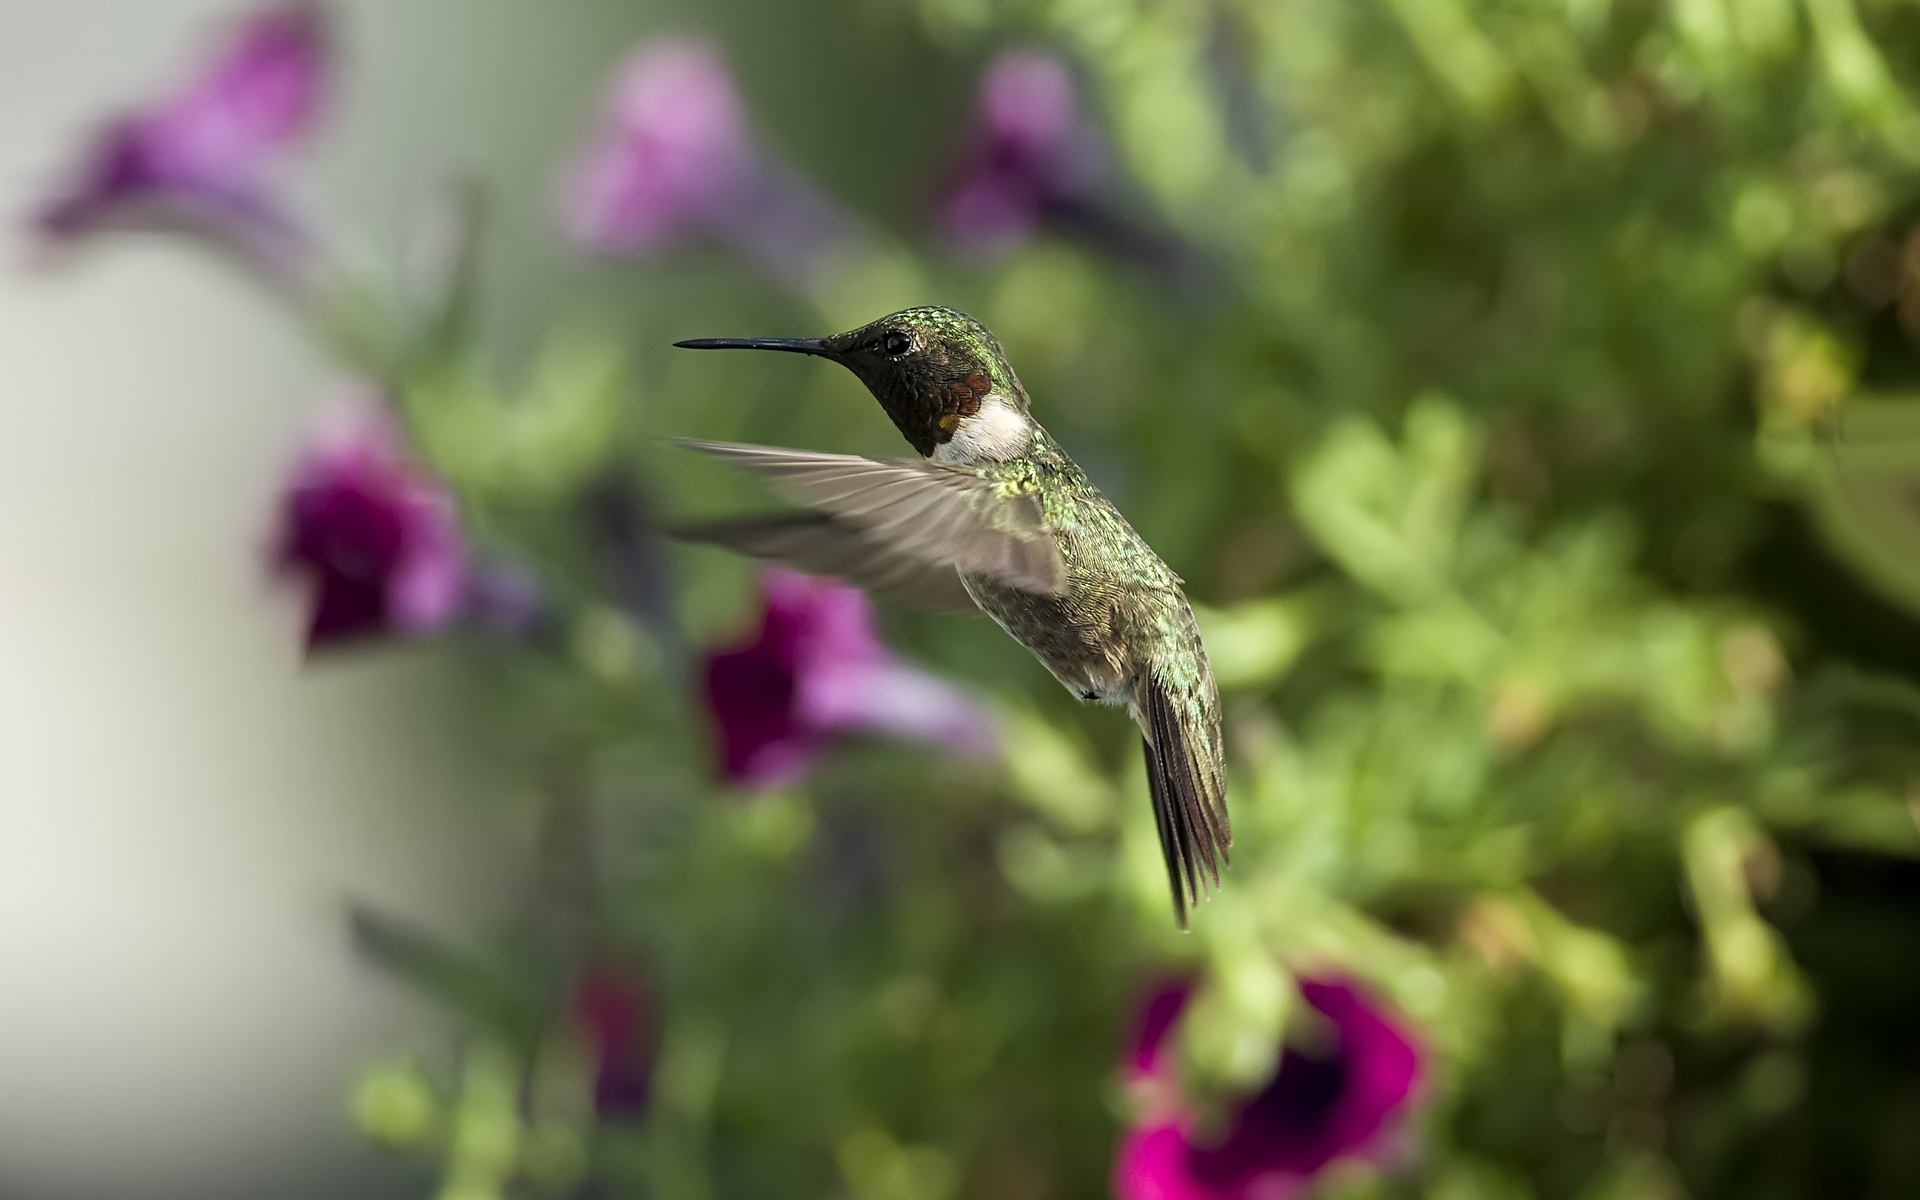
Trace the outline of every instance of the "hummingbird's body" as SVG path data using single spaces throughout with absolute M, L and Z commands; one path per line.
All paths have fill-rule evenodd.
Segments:
M 1230 842 L 1217 690 L 1191 611 L 1175 575 L 1029 414 L 1027 396 L 986 327 L 952 309 L 922 308 L 899 312 L 854 332 L 818 340 L 714 339 L 679 343 L 693 348 L 775 348 L 834 358 L 860 376 L 925 461 L 885 460 L 714 443 L 690 443 L 766 475 L 774 487 L 813 511 L 714 523 L 691 535 L 814 573 L 837 575 L 878 594 L 938 608 L 984 610 L 1082 700 L 1125 705 L 1141 728 L 1155 812 L 1180 920 L 1224 864 Z

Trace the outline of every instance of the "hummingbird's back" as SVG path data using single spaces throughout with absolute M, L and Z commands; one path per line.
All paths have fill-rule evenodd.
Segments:
M 1036 427 L 1029 451 L 1005 463 L 979 464 L 976 468 L 1006 491 L 1037 495 L 1065 563 L 1065 588 L 1057 594 L 1041 594 L 1010 587 L 986 575 L 961 574 L 964 585 L 982 609 L 1031 652 L 1069 689 L 1082 699 L 1123 705 L 1131 699 L 1131 678 L 1143 662 L 1176 650 L 1189 638 L 1191 615 L 1175 575 L 1045 431 Z
M 1083 700 L 1125 705 L 1139 726 L 1156 821 L 1181 925 L 1186 926 L 1186 908 L 1218 880 L 1231 840 L 1225 793 L 1224 751 L 1217 690 L 1192 611 L 1172 571 L 1037 424 L 1025 452 L 1003 462 L 975 465 L 1005 491 L 1037 495 L 1064 565 L 1064 585 L 1055 593 L 1040 593 L 1015 587 L 986 574 L 961 572 L 962 583 L 978 605 L 1035 655 L 1059 681 Z

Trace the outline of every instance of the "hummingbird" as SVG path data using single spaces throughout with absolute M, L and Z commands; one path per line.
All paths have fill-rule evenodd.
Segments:
M 679 348 L 783 351 L 826 358 L 850 370 L 871 392 L 920 459 L 887 459 L 719 442 L 682 442 L 757 475 L 799 511 L 715 521 L 679 530 L 680 535 L 816 575 L 836 576 L 875 595 L 939 611 L 986 612 L 1080 700 L 1125 706 L 1140 729 L 1152 804 L 1180 928 L 1186 928 L 1188 908 L 1217 885 L 1231 845 L 1218 694 L 1204 646 L 1179 579 L 1030 413 L 1030 400 L 992 332 L 978 320 L 950 308 L 926 306 L 901 310 L 853 331 L 822 338 L 706 338 L 676 342 Z

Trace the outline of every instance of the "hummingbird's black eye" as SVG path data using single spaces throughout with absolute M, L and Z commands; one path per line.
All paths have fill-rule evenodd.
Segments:
M 887 355 L 894 357 L 898 357 L 907 353 L 912 347 L 912 340 L 909 335 L 901 331 L 895 330 L 887 333 L 882 340 L 882 347 Z

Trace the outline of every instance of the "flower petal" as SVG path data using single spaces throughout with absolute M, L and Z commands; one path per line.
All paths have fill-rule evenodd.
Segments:
M 1131 1130 L 1124 1135 L 1116 1153 L 1112 1187 L 1116 1200 L 1222 1200 L 1221 1196 L 1197 1181 L 1186 1168 L 1190 1122 L 1185 1119 Z
M 270 158 L 305 141 L 316 125 L 325 102 L 329 61 L 327 33 L 320 8 L 313 4 L 297 3 L 262 11 L 245 21 L 207 71 L 143 122 L 152 152 L 167 179 L 204 184 L 223 179 L 239 181 L 253 176 Z
M 751 641 L 707 656 L 706 691 L 716 724 L 723 772 L 733 782 L 762 787 L 789 784 L 803 778 L 834 732 L 875 732 L 930 742 L 960 754 L 989 755 L 997 748 L 997 738 L 983 709 L 968 693 L 926 672 L 900 662 L 879 641 L 872 626 L 872 608 L 863 593 L 833 581 L 772 569 L 761 573 L 766 602 L 761 628 Z
M 307 139 L 324 105 L 329 59 L 325 25 L 317 5 L 297 3 L 261 11 L 243 22 L 200 74 L 173 96 L 115 120 L 100 132 L 71 178 L 37 214 L 36 227 L 48 237 L 67 241 L 109 226 L 145 224 L 211 236 L 235 248 L 274 278 L 298 286 L 310 268 L 307 236 L 271 189 L 265 174 L 273 159 Z
M 874 630 L 872 605 L 863 592 L 837 583 L 783 572 L 769 572 L 769 602 L 806 608 L 809 633 L 797 646 L 798 704 L 802 721 L 823 729 L 882 733 L 939 745 L 961 755 L 988 756 L 997 751 L 997 738 L 986 712 L 969 693 L 927 672 L 901 662 L 881 644 Z
M 1264 1089 L 1235 1106 L 1224 1138 L 1209 1142 L 1194 1138 L 1192 1115 L 1182 1111 L 1176 1083 L 1164 1077 L 1162 1047 L 1187 998 L 1185 988 L 1172 985 L 1154 995 L 1142 1013 L 1142 1026 L 1129 1065 L 1132 1081 L 1176 1090 L 1155 1100 L 1142 1124 L 1128 1134 L 1116 1152 L 1115 1189 L 1121 1200 L 1282 1200 L 1302 1193 L 1319 1172 L 1337 1159 L 1378 1155 L 1384 1136 L 1402 1120 L 1422 1074 L 1421 1054 L 1408 1033 L 1352 984 L 1338 980 L 1302 980 L 1300 994 L 1331 1024 L 1334 1037 L 1330 1055 L 1313 1055 L 1292 1046 L 1285 1049 L 1275 1074 Z
M 310 647 L 385 632 L 420 635 L 442 628 L 462 612 L 468 597 L 467 555 L 451 497 L 430 477 L 403 455 L 399 433 L 384 409 L 368 399 L 329 414 L 315 430 L 294 469 L 283 506 L 273 563 L 279 571 L 308 578 L 315 592 L 308 641 Z
M 1233 1195 L 1259 1196 L 1311 1177 L 1339 1158 L 1365 1157 L 1377 1150 L 1381 1133 L 1400 1118 L 1420 1076 L 1419 1054 L 1410 1039 L 1353 985 L 1342 981 L 1303 981 L 1300 994 L 1332 1024 L 1335 1041 L 1330 1057 L 1311 1054 L 1290 1046 L 1284 1051 L 1272 1082 L 1237 1108 L 1225 1139 L 1216 1145 L 1192 1147 L 1187 1164 L 1196 1178 Z
M 1193 993 L 1194 985 L 1190 979 L 1164 980 L 1151 989 L 1140 1009 L 1137 1029 L 1127 1067 L 1129 1076 L 1136 1080 L 1160 1074 L 1169 1062 L 1167 1044 Z
M 796 679 L 790 663 L 769 649 L 764 640 L 734 651 L 711 654 L 707 660 L 705 678 L 708 703 L 715 721 L 723 775 L 732 782 L 752 787 L 787 786 L 804 778 L 825 743 L 824 731 L 801 723 L 795 702 Z
M 396 566 L 388 589 L 388 608 L 394 628 L 410 634 L 431 632 L 451 622 L 462 610 L 468 598 L 469 575 L 465 549 L 451 496 L 419 480 L 410 479 L 399 502 L 405 535 L 400 562 Z
M 1085 197 L 1100 172 L 1097 140 L 1080 118 L 1072 76 L 1060 59 L 1032 52 L 1010 51 L 993 60 L 983 75 L 976 96 L 974 114 L 955 169 L 936 206 L 940 226 L 954 240 L 978 248 L 1004 248 L 1031 235 L 1046 216 Z
M 991 722 L 978 702 L 967 692 L 927 672 L 896 662 L 875 664 L 848 663 L 825 665 L 803 675 L 799 704 L 806 720 L 822 728 L 879 733 L 935 745 L 958 755 L 981 758 L 995 755 L 999 743 Z
M 661 39 L 641 49 L 620 68 L 594 137 L 564 177 L 560 202 L 563 227 L 583 248 L 600 253 L 644 252 L 687 234 L 718 210 L 752 173 L 754 156 L 743 112 L 730 74 L 717 53 L 704 43 L 687 39 Z
M 1367 1151 L 1416 1091 L 1423 1075 L 1422 1054 L 1409 1035 L 1350 983 L 1306 980 L 1300 986 L 1303 997 L 1333 1023 L 1340 1040 L 1339 1053 L 1348 1065 L 1345 1092 L 1328 1120 L 1328 1138 L 1337 1148 L 1336 1155 Z
M 825 742 L 825 731 L 803 723 L 796 700 L 801 643 L 810 633 L 812 580 L 782 572 L 766 572 L 761 579 L 768 598 L 760 629 L 753 639 L 732 649 L 709 653 L 705 671 L 706 697 L 715 722 L 723 774 L 734 783 L 756 787 L 784 786 L 804 778 Z

